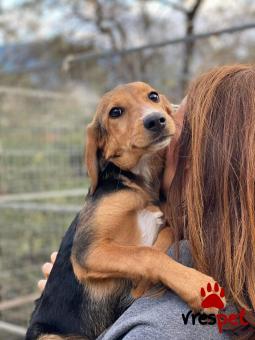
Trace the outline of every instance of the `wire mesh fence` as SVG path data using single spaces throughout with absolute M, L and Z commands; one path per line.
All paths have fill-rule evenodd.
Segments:
M 0 147 L 0 194 L 61 189 L 79 187 L 84 179 L 84 174 L 82 156 L 82 152 L 84 136 L 84 129 L 86 122 L 86 117 L 84 111 L 77 101 L 67 95 L 61 98 L 41 97 L 32 97 L 14 94 L 0 93 L 1 110 L 0 127 L 1 142 Z
M 0 339 L 17 340 L 21 338 L 28 321 L 33 305 L 34 294 L 36 290 L 36 282 L 41 276 L 40 265 L 47 260 L 51 252 L 57 249 L 64 232 L 83 202 L 88 185 L 83 162 L 84 131 L 86 125 L 94 111 L 97 102 L 102 93 L 121 82 L 140 80 L 146 81 L 165 93 L 174 103 L 179 101 L 183 93 L 181 86 L 183 44 L 185 40 L 158 46 L 119 53 L 115 52 L 69 59 L 68 66 L 61 64 L 53 76 L 59 79 L 61 93 L 49 92 L 43 89 L 47 78 L 42 70 L 22 74 L 22 80 L 29 80 L 32 85 L 35 78 L 36 89 L 30 90 L 0 86 L 0 240 L 1 261 L 0 280 L 1 284 L 0 299 L 0 319 L 5 323 L 0 325 Z M 210 35 L 196 42 L 195 56 L 191 66 L 191 76 L 211 66 L 228 62 L 253 62 L 255 54 L 254 45 L 254 37 L 247 42 L 248 54 L 231 48 L 247 38 L 247 31 L 238 31 L 233 35 Z M 13 330 L 13 325 L 24 328 Z
M 2 307 L 1 316 L 1 320 L 25 327 L 33 306 L 33 301 L 26 298 L 33 294 L 34 300 L 36 291 L 36 282 L 41 275 L 40 270 L 40 264 L 43 263 L 54 249 L 58 249 L 58 245 L 61 238 L 68 223 L 72 220 L 73 214 L 64 213 L 60 214 L 45 212 L 37 212 L 8 209 L 1 209 L 1 218 L 5 224 L 1 226 L 1 250 L 3 254 L 2 258 L 1 281 L 2 286 L 1 291 L 2 304 L 7 301 L 11 301 L 19 297 L 25 297 L 24 304 L 19 305 L 15 304 L 9 308 Z M 12 339 L 11 335 L 9 335 L 0 339 Z M 21 338 L 14 334 L 13 339 Z
M 83 150 L 85 126 L 89 118 L 89 107 L 84 108 L 82 103 L 72 94 L 58 95 L 40 91 L 22 93 L 4 89 L 0 94 L 1 105 L 0 114 L 0 210 L 1 221 L 0 236 L 1 261 L 0 280 L 1 284 L 0 307 L 0 319 L 5 322 L 25 327 L 33 306 L 31 295 L 33 299 L 36 291 L 36 282 L 40 276 L 40 266 L 54 249 L 58 249 L 59 243 L 64 232 L 81 205 L 86 192 L 87 184 L 83 163 Z M 5 323 L 0 331 L 0 339 L 22 339 L 21 329 L 4 329 Z M 15 303 L 20 297 L 24 297 L 24 304 Z M 14 301 L 14 305 L 5 305 L 9 301 Z

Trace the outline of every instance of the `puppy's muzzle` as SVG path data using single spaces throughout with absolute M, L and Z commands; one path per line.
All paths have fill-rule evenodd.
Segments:
M 144 117 L 143 122 L 145 128 L 150 131 L 155 133 L 159 133 L 165 129 L 166 125 L 166 120 L 163 114 L 159 112 L 154 112 Z

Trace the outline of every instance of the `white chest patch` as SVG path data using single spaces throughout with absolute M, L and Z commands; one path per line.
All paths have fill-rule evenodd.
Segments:
M 141 235 L 141 244 L 149 246 L 153 245 L 156 239 L 161 227 L 162 227 L 163 221 L 162 216 L 163 218 L 163 213 L 160 211 L 154 212 L 144 209 L 138 213 L 138 225 Z

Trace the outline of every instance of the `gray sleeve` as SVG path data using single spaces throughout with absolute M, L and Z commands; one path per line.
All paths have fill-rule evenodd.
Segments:
M 226 334 L 219 334 L 217 326 L 202 325 L 197 322 L 193 326 L 191 316 L 185 326 L 182 315 L 186 316 L 190 309 L 180 298 L 168 289 L 161 297 L 143 297 L 135 301 L 106 332 L 99 337 L 98 340 L 118 340 L 122 339 L 127 340 L 155 340 L 153 339 L 167 340 L 171 339 L 178 340 L 183 340 L 187 339 L 191 340 L 218 339 L 230 339 Z M 192 266 L 192 261 L 187 242 L 183 241 L 181 245 L 180 258 L 182 263 L 188 266 Z M 170 248 L 169 255 L 173 257 L 173 249 Z

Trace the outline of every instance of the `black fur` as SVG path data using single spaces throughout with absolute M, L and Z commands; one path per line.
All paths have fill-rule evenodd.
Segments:
M 70 259 L 74 237 L 80 222 L 93 213 L 93 207 L 99 199 L 105 195 L 118 190 L 129 190 L 121 180 L 120 175 L 136 181 L 140 181 L 135 175 L 129 172 L 121 170 L 110 162 L 99 176 L 98 187 L 93 195 L 88 194 L 86 200 L 86 204 L 84 208 L 75 218 L 66 233 L 62 241 L 57 258 L 47 282 L 47 284 L 41 296 L 37 301 L 26 336 L 26 340 L 33 340 L 38 339 L 40 335 L 47 334 L 82 336 L 85 338 L 94 339 L 99 335 L 116 320 L 123 311 L 131 304 L 132 300 L 130 296 L 131 282 L 127 280 L 121 280 L 120 289 L 104 299 L 104 300 L 97 303 L 91 298 L 85 286 L 80 284 L 75 277 Z M 82 247 L 88 247 L 92 239 L 91 229 L 88 222 L 87 230 L 82 236 Z M 80 249 L 83 254 L 86 249 Z

